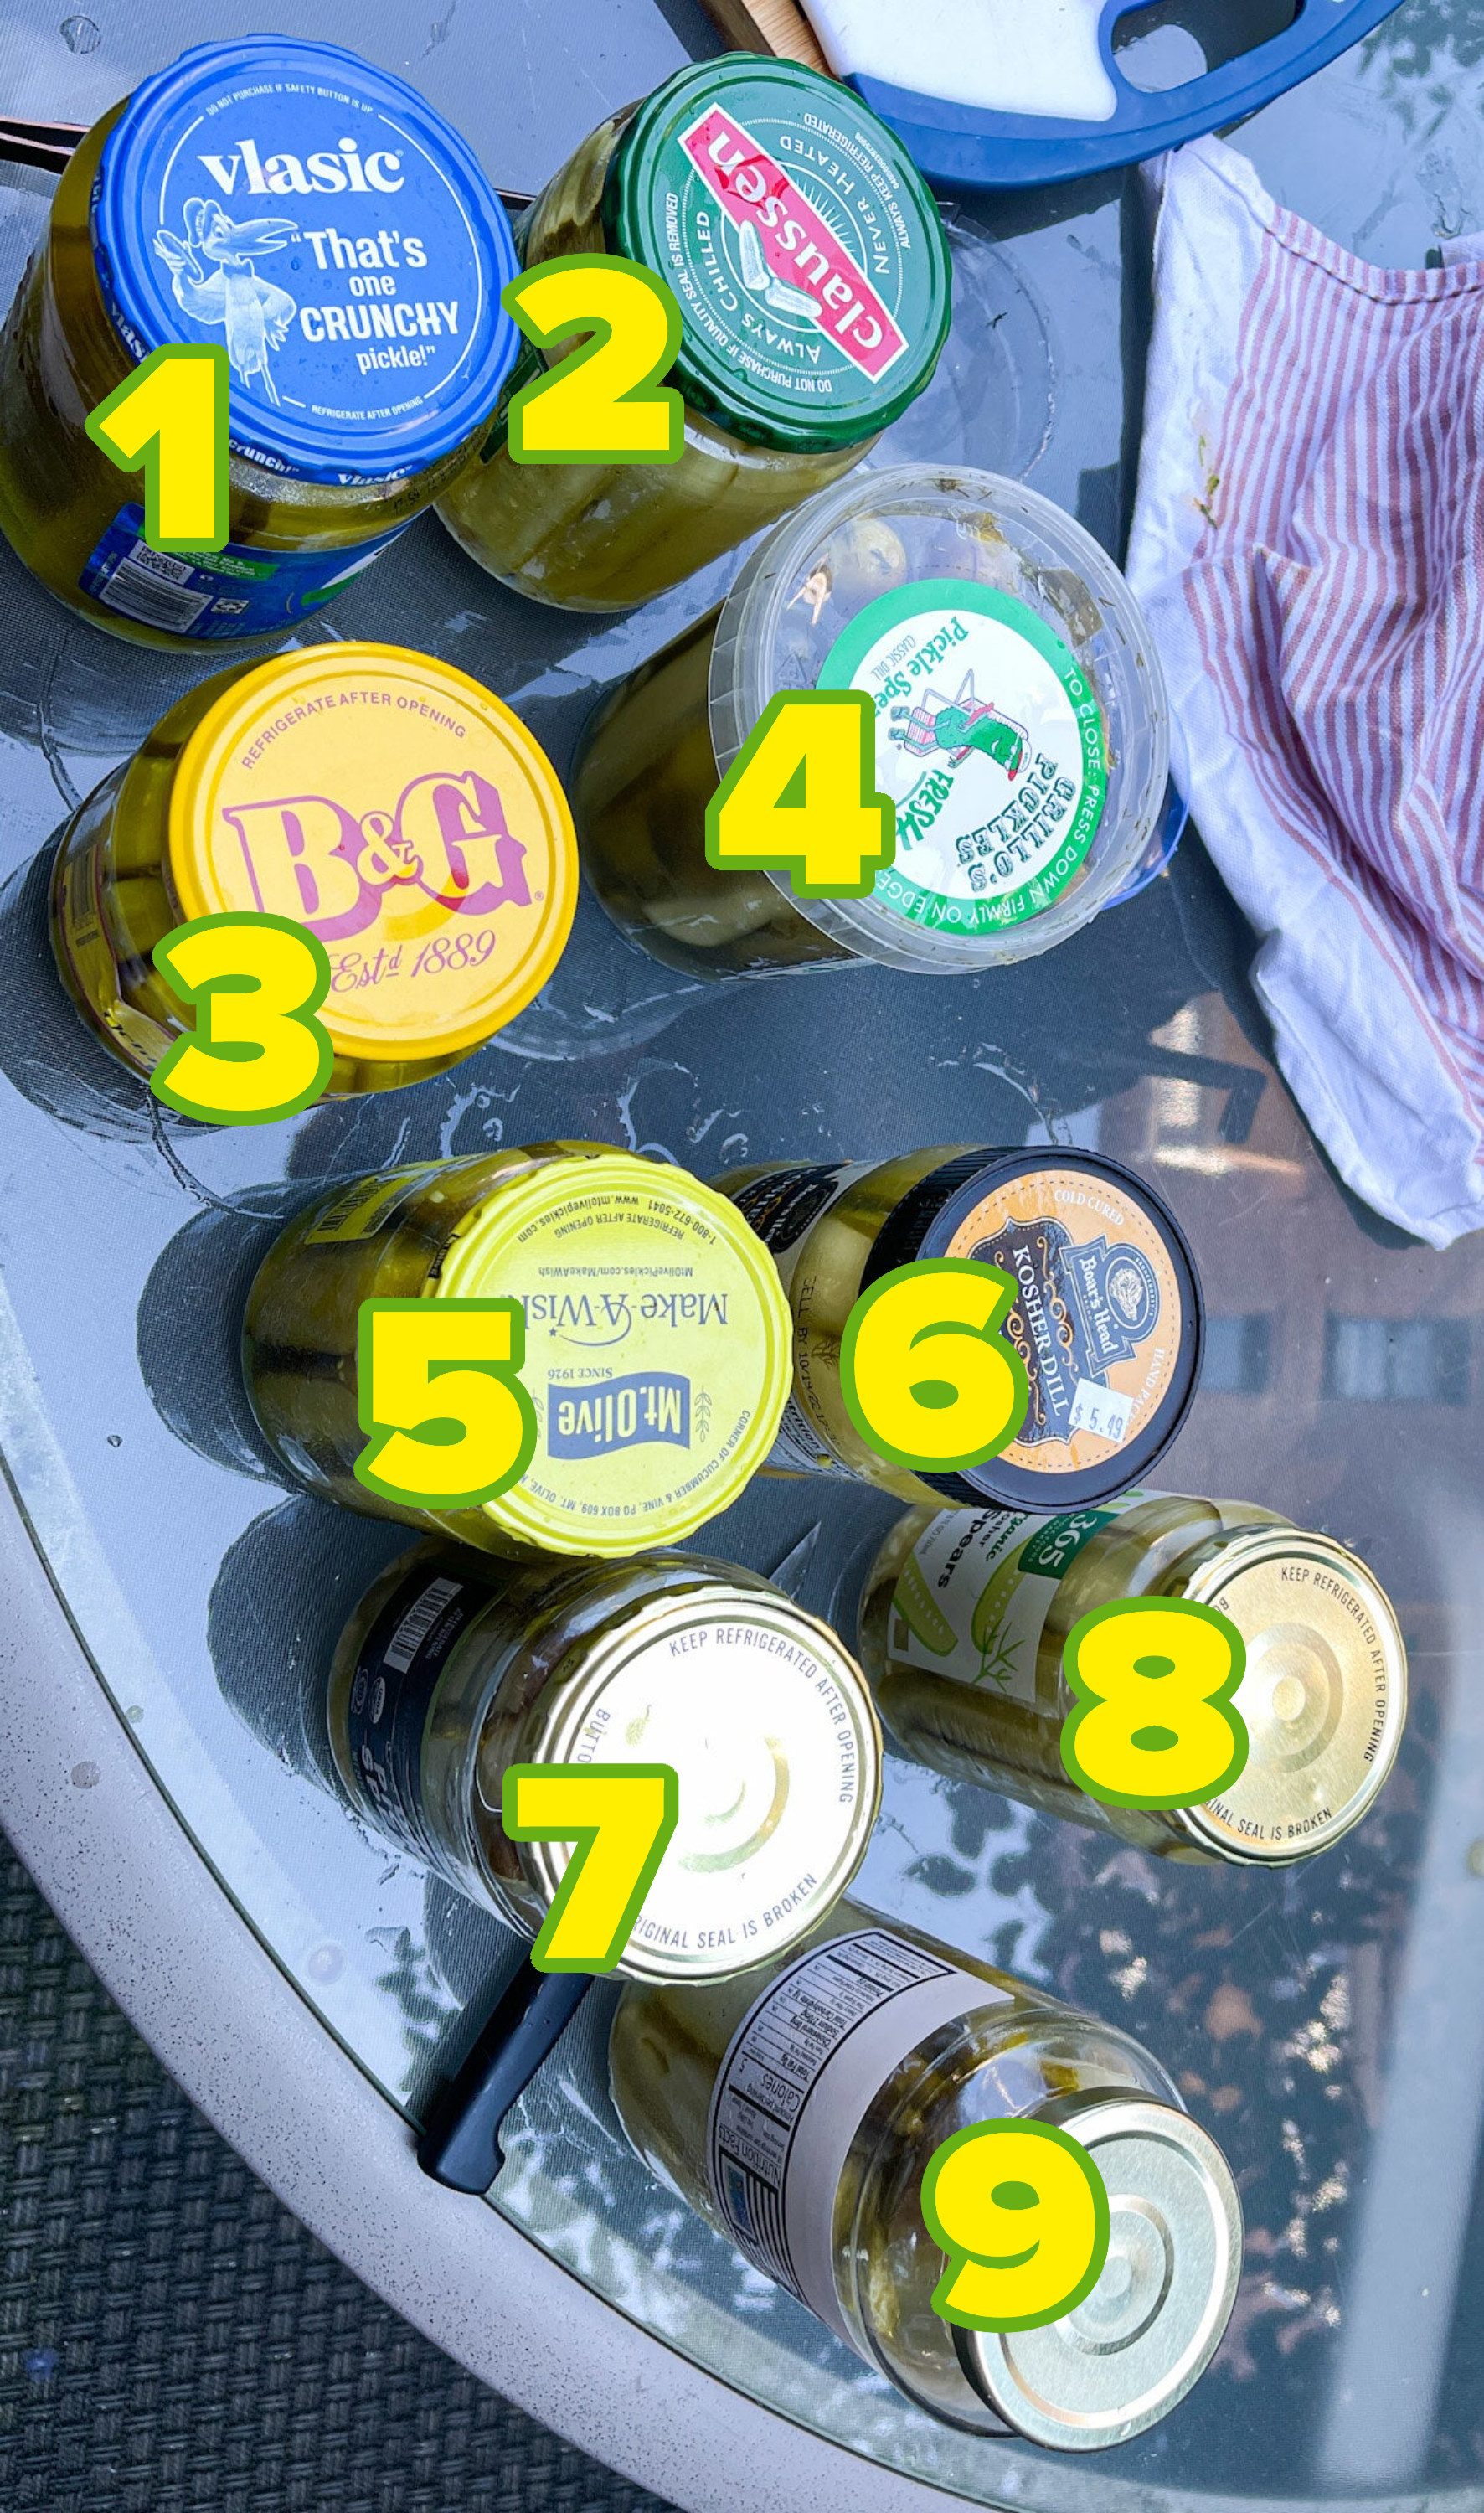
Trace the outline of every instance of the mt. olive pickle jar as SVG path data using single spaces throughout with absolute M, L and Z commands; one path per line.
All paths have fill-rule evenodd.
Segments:
M 592 1144 L 554 1142 L 469 1158 L 417 1164 L 343 1183 L 299 1214 L 271 1248 L 249 1293 L 243 1355 L 248 1395 L 266 1437 L 288 1469 L 310 1489 L 354 1507 L 446 1534 L 491 1551 L 624 1557 L 679 1539 L 733 1502 L 771 1446 L 788 1389 L 788 1310 L 771 1258 L 730 1203 L 675 1167 Z M 538 1416 L 535 1455 L 519 1484 L 481 1506 L 442 1512 L 378 1496 L 356 1480 L 353 1463 L 369 1443 L 361 1425 L 357 1325 L 365 1299 L 516 1297 L 527 1322 L 522 1380 Z
M 1192 1256 L 1174 1216 L 1151 1187 L 1124 1166 L 1098 1154 L 940 1146 L 880 1163 L 785 1164 L 737 1169 L 717 1181 L 774 1255 L 794 1320 L 794 1387 L 768 1465 L 778 1471 L 855 1475 L 909 1499 L 1063 1509 L 1110 1500 L 1145 1473 L 1179 1432 L 1194 1395 L 1203 1335 L 1203 1304 Z M 1030 1407 L 1016 1437 L 984 1464 L 939 1476 L 891 1465 L 869 1447 L 848 1416 L 840 1382 L 843 1330 L 859 1295 L 901 1264 L 931 1257 L 964 1258 L 999 1266 L 1021 1289 L 1001 1332 L 1021 1355 L 1030 1384 Z
M 540 1563 L 517 1570 L 435 1541 L 405 1555 L 378 1577 L 351 1617 L 337 1648 L 329 1686 L 329 1732 L 334 1766 L 350 1804 L 375 1829 L 431 1865 L 458 1891 L 534 1937 L 551 1906 L 573 1851 L 570 1843 L 509 1840 L 501 1823 L 503 1775 L 512 1764 L 668 1763 L 679 1776 L 679 1819 L 618 1970 L 659 1981 L 730 1974 L 791 1946 L 829 1911 L 860 1866 L 876 1816 L 880 1785 L 879 1733 L 862 1674 L 837 1637 L 757 1574 L 697 1557 L 661 1552 L 620 1566 Z
M 1217 2145 L 1185 2112 L 1171 2079 L 1137 2042 L 971 1956 L 844 1902 L 790 1964 L 714 1986 L 627 1986 L 610 2031 L 610 2085 L 623 2125 L 641 2159 L 768 2276 L 813 2310 L 834 2334 L 925 2412 L 971 2433 L 1022 2435 L 1043 2446 L 1081 2453 L 1124 2442 L 1161 2420 L 1192 2387 L 1220 2343 L 1235 2297 L 1243 2245 L 1234 2181 Z M 956 2328 L 931 2307 L 946 2259 L 922 2220 L 920 2183 L 935 2151 L 958 2130 L 1010 2117 L 1052 2123 L 1088 2148 L 1108 2187 L 1112 2235 L 1101 2278 L 1077 2308 L 1043 2328 L 998 2334 Z
M 145 1076 L 195 1018 L 155 970 L 152 947 L 181 922 L 220 912 L 270 911 L 324 941 L 332 963 L 331 991 L 320 1013 L 335 1052 L 329 1095 L 360 1094 L 419 1081 L 459 1061 L 532 1000 L 561 957 L 575 908 L 578 869 L 563 787 L 538 744 L 500 699 L 453 666 L 395 647 L 340 640 L 211 678 L 178 701 L 124 768 L 114 771 L 80 808 L 61 838 L 53 886 L 53 942 L 64 983 L 92 1031 L 126 1064 Z
M 321 608 L 439 495 L 481 438 L 520 341 L 499 296 L 517 266 L 506 215 L 469 147 L 410 85 L 338 47 L 271 34 L 196 47 L 141 85 L 90 130 L 61 176 L 49 220 L 0 342 L 0 525 L 20 557 L 58 597 L 100 627 L 144 644 L 280 636 Z M 220 550 L 166 555 L 145 543 L 142 491 L 84 433 L 86 416 L 158 348 L 198 342 L 225 347 L 230 377 L 229 538 Z
M 715 977 L 868 959 L 922 975 L 965 974 L 1040 954 L 1081 928 L 1122 891 L 1167 808 L 1168 715 L 1159 664 L 1145 623 L 1117 569 L 1081 527 L 1034 491 L 983 471 L 919 463 L 855 476 L 782 523 L 748 562 L 726 601 L 630 676 L 597 708 L 584 733 L 570 788 L 585 868 L 602 901 L 629 939 L 686 974 Z M 896 855 L 864 899 L 798 898 L 786 871 L 716 871 L 705 858 L 705 808 L 772 698 L 809 690 L 867 692 L 876 712 L 875 784 L 896 804 Z
M 1389 1601 L 1364 1564 L 1337 1542 L 1250 1504 L 1135 1492 L 1106 1506 L 1049 1518 L 1009 1511 L 908 1513 L 887 1539 L 869 1576 L 861 1609 L 861 1650 L 883 1720 L 909 1756 L 934 1769 L 1175 1858 L 1265 1866 L 1288 1864 L 1330 1847 L 1369 1813 L 1395 1760 L 1406 1719 L 1408 1662 Z M 1234 1700 L 1251 1740 L 1245 1770 L 1222 1795 L 1184 1810 L 1146 1812 L 1101 1802 L 1074 1786 L 1060 1757 L 1061 1729 L 1074 1703 L 1061 1667 L 1066 1636 L 1086 1612 L 1127 1596 L 1189 1598 L 1222 1612 L 1245 1642 L 1246 1669 Z
M 478 457 L 439 500 L 442 519 L 475 560 L 515 589 L 546 603 L 581 611 L 622 610 L 667 589 L 846 473 L 931 379 L 950 323 L 950 262 L 942 222 L 930 193 L 899 140 L 847 89 L 795 62 L 740 53 L 683 67 L 643 102 L 605 119 L 551 180 L 519 230 L 525 266 L 574 254 L 615 253 L 661 275 L 680 302 L 684 336 L 669 379 L 685 402 L 684 451 L 674 464 L 519 466 L 510 459 L 504 412 Z M 540 354 L 528 348 L 510 379 L 510 394 L 541 373 Z

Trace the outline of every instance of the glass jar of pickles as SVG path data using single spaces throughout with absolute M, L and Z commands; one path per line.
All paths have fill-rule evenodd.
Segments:
M 386 1837 L 427 1862 L 458 1891 L 534 1937 L 551 1908 L 573 1850 L 571 1843 L 510 1840 L 501 1823 L 503 1775 L 513 1764 L 660 1763 L 677 1771 L 679 1820 L 618 1969 L 633 1976 L 664 1980 L 729 1975 L 792 1946 L 828 1912 L 853 1877 L 868 1844 L 880 1793 L 880 1736 L 863 1676 L 838 1638 L 758 1575 L 699 1557 L 659 1553 L 622 1565 L 504 1565 L 433 1541 L 397 1560 L 370 1589 L 341 1635 L 330 1679 L 327 1716 L 334 1768 L 350 1805 Z
M 861 1608 L 861 1650 L 883 1720 L 911 1758 L 1167 1856 L 1262 1866 L 1285 1865 L 1326 1849 L 1357 1825 L 1373 1806 L 1394 1763 L 1406 1721 L 1408 1662 L 1389 1600 L 1364 1563 L 1330 1536 L 1306 1533 L 1257 1505 L 1136 1491 L 1102 1507 L 1044 1517 L 1009 1510 L 908 1513 L 887 1539 L 869 1574 Z M 1073 1703 L 1061 1660 L 1072 1626 L 1093 1609 L 1128 1596 L 1188 1598 L 1220 1611 L 1235 1625 L 1246 1647 L 1245 1672 L 1234 1700 L 1250 1738 L 1246 1768 L 1221 1795 L 1188 1809 L 1145 1812 L 1096 1801 L 1074 1785 L 1061 1759 L 1060 1736 Z
M 924 974 L 962 974 L 1040 954 L 1084 926 L 1123 889 L 1166 808 L 1168 711 L 1155 648 L 1118 570 L 1081 527 L 1035 492 L 982 471 L 916 464 L 852 478 L 783 523 L 748 563 L 727 600 L 633 674 L 599 707 L 584 734 L 571 790 L 585 868 L 614 922 L 654 957 L 693 975 L 758 974 L 804 964 L 871 960 Z M 864 899 L 796 898 L 786 872 L 715 871 L 705 858 L 705 808 L 771 698 L 814 689 L 868 692 L 876 714 L 875 779 L 896 806 L 896 855 Z
M 491 1552 L 623 1556 L 679 1540 L 735 1500 L 773 1441 L 788 1387 L 788 1310 L 771 1258 L 731 1204 L 677 1168 L 591 1143 L 552 1142 L 465 1159 L 419 1164 L 357 1179 L 311 1204 L 278 1238 L 252 1285 L 245 1323 L 244 1363 L 248 1393 L 260 1425 L 281 1461 L 308 1488 L 349 1505 L 449 1534 Z M 522 1379 L 538 1416 L 536 1452 L 520 1483 L 482 1506 L 446 1513 L 381 1499 L 355 1479 L 354 1462 L 368 1443 L 360 1421 L 357 1324 L 364 1299 L 518 1298 L 527 1322 Z
M 485 429 L 519 342 L 499 294 L 517 267 L 507 219 L 471 150 L 409 85 L 337 47 L 270 34 L 195 47 L 92 128 L 62 175 L 43 237 L 0 342 L 0 526 L 21 559 L 57 596 L 99 626 L 146 644 L 279 636 L 328 601 L 454 477 Z M 181 342 L 223 346 L 230 366 L 229 538 L 220 550 L 168 555 L 146 545 L 141 492 L 84 432 L 86 417 L 152 352 Z
M 445 1070 L 496 1032 L 537 993 L 560 959 L 575 911 L 578 866 L 563 786 L 537 743 L 500 699 L 453 666 L 397 648 L 345 640 L 209 679 L 178 701 L 129 763 L 96 788 L 62 834 L 53 882 L 53 943 L 63 981 L 90 1028 L 124 1063 L 147 1076 L 193 1017 L 153 967 L 152 947 L 182 921 L 231 911 L 283 915 L 325 942 L 332 986 L 320 1015 L 335 1050 L 328 1093 L 338 1096 L 395 1088 Z
M 1129 1169 L 1100 1154 L 941 1147 L 879 1163 L 784 1164 L 736 1169 L 716 1181 L 773 1253 L 794 1321 L 794 1387 L 769 1464 L 779 1471 L 856 1475 L 912 1500 L 997 1501 L 1016 1507 L 1066 1508 L 1108 1500 L 1143 1475 L 1178 1433 L 1194 1396 L 1203 1336 L 1203 1304 L 1192 1256 L 1177 1220 L 1154 1191 Z M 973 1468 L 940 1475 L 894 1467 L 869 1447 L 848 1415 L 841 1388 L 839 1358 L 845 1326 L 859 1295 L 900 1265 L 940 1256 L 996 1264 L 1020 1287 L 1002 1330 L 1025 1365 L 1031 1403 L 1019 1432 L 997 1456 Z
M 977 2433 L 1016 2432 L 1043 2446 L 1085 2452 L 1123 2442 L 1160 2421 L 1191 2389 L 1219 2346 L 1235 2298 L 1243 2241 L 1237 2191 L 1219 2148 L 1187 2115 L 1166 2072 L 1130 2037 L 969 1956 L 843 1902 L 792 1964 L 714 1986 L 628 1985 L 610 2030 L 610 2089 L 626 2133 L 648 2168 L 713 2222 L 751 2263 L 808 2305 L 834 2334 L 927 2413 Z M 931 2308 L 945 2257 L 922 2221 L 921 2178 L 937 2148 L 959 2129 L 1008 2117 L 1052 2122 L 1088 2147 L 1108 2187 L 1112 2237 L 1100 2280 L 1074 2311 L 1039 2329 L 999 2334 L 955 2328 Z
M 506 583 L 540 601 L 577 610 L 608 611 L 649 600 L 846 473 L 930 380 L 949 328 L 951 263 L 934 200 L 898 139 L 848 90 L 796 62 L 741 54 L 683 67 L 644 102 L 605 119 L 551 180 L 519 230 L 525 266 L 574 254 L 615 253 L 662 275 L 680 302 L 684 336 L 670 379 L 685 402 L 683 454 L 674 464 L 521 466 L 511 460 L 503 416 L 474 460 L 441 499 L 438 511 L 466 551 Z M 512 393 L 541 371 L 532 349 L 510 378 Z

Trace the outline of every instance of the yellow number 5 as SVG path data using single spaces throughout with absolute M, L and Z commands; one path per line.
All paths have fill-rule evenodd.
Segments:
M 668 1765 L 513 1765 L 505 1771 L 502 1793 L 502 1824 L 508 1838 L 577 1842 L 530 1955 L 535 1969 L 551 1972 L 605 1972 L 620 1960 L 678 1821 L 678 1775 Z
M 594 336 L 515 394 L 509 409 L 509 453 L 517 464 L 674 463 L 683 451 L 683 405 L 679 391 L 656 382 L 674 364 L 682 339 L 682 313 L 670 289 L 655 273 L 619 256 L 575 255 L 551 259 L 515 278 L 503 291 L 502 303 L 542 352 L 553 352 L 565 339 L 584 331 Z
M 938 2316 L 966 2329 L 1000 2331 L 1033 2329 L 1063 2317 L 1086 2297 L 1102 2273 L 1110 2242 L 1110 2211 L 1106 2185 L 1090 2154 L 1065 2132 L 1048 2123 L 1014 2119 L 990 2121 L 959 2130 L 936 2150 L 922 2178 L 921 2207 L 928 2232 L 948 2257 L 931 2301 Z
M 1216 1610 L 1188 1599 L 1123 1599 L 1088 1613 L 1074 1627 L 1065 1645 L 1064 1667 L 1075 1703 L 1062 1730 L 1061 1750 L 1066 1770 L 1086 1793 L 1106 1803 L 1151 1811 L 1199 1804 L 1237 1779 L 1248 1759 L 1248 1732 L 1232 1701 L 1245 1670 L 1245 1646 L 1235 1626 Z
M 422 1509 L 472 1508 L 497 1496 L 519 1480 L 534 1454 L 538 1427 L 534 1407 L 518 1375 L 525 1357 L 525 1318 L 519 1301 L 508 1298 L 423 1299 L 384 1298 L 362 1301 L 358 1334 L 358 1403 L 360 1423 L 371 1444 L 354 1462 L 355 1477 L 371 1492 Z
M 315 1014 L 331 988 L 331 964 L 322 942 L 289 920 L 262 912 L 210 915 L 175 929 L 153 947 L 153 960 L 169 989 L 194 1010 L 195 1030 L 170 1047 L 150 1077 L 154 1095 L 182 1113 L 222 1125 L 264 1124 L 297 1113 L 319 1097 L 331 1077 L 334 1048 Z

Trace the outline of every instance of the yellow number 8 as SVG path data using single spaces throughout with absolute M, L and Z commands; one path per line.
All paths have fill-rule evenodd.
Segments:
M 922 2178 L 921 2207 L 928 2232 L 947 2255 L 947 2265 L 932 2296 L 932 2309 L 943 2319 L 967 2329 L 1000 2331 L 1033 2329 L 1062 2317 L 1086 2298 L 1103 2271 L 1111 2236 L 1107 2188 L 1091 2155 L 1065 2132 L 1047 2123 L 1013 2119 L 985 2122 L 957 2132 L 936 2150 Z
M 1235 1780 L 1247 1763 L 1248 1732 L 1232 1701 L 1245 1670 L 1245 1647 L 1235 1626 L 1217 1611 L 1188 1599 L 1124 1599 L 1093 1611 L 1077 1621 L 1067 1641 L 1063 1664 L 1075 1703 L 1062 1730 L 1061 1750 L 1066 1770 L 1081 1789 L 1105 1803 L 1153 1811 L 1199 1804 Z

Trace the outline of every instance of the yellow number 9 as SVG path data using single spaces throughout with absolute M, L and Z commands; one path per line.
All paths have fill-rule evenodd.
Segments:
M 1245 1646 L 1235 1626 L 1218 1611 L 1188 1599 L 1124 1599 L 1092 1611 L 1074 1625 L 1064 1648 L 1064 1667 L 1075 1703 L 1061 1732 L 1064 1767 L 1080 1788 L 1105 1803 L 1151 1811 L 1199 1804 L 1235 1780 L 1247 1763 L 1249 1735 L 1232 1699 L 1245 1672 Z
M 940 2318 L 966 2329 L 1000 2331 L 1033 2329 L 1063 2317 L 1086 2297 L 1102 2274 L 1110 2240 L 1110 2209 L 1104 2180 L 1089 2153 L 1065 2132 L 1045 2122 L 996 2119 L 960 2130 L 937 2148 L 922 2178 L 921 2209 L 929 2232 L 948 2259 L 931 2300 Z

